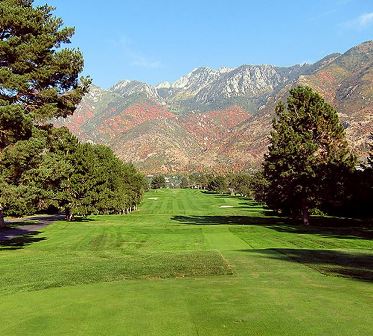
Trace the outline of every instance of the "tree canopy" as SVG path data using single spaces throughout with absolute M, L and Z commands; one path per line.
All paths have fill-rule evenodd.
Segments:
M 151 183 L 151 187 L 152 189 L 156 189 L 165 188 L 166 184 L 166 181 L 164 176 L 162 175 L 156 175 L 152 178 Z

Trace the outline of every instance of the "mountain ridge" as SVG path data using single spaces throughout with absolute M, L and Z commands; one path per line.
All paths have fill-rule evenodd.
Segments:
M 367 41 L 350 49 L 343 54 L 333 53 L 312 64 L 300 64 L 288 67 L 279 67 L 272 65 L 244 65 L 234 68 L 218 68 L 200 67 L 194 69 L 174 82 L 164 82 L 157 85 L 152 85 L 138 81 L 121 80 L 106 91 L 93 85 L 91 90 L 83 99 L 74 115 L 66 120 L 57 122 L 58 125 L 65 125 L 83 141 L 92 141 L 110 145 L 122 159 L 132 162 L 146 173 L 187 171 L 198 170 L 240 170 L 259 165 L 267 148 L 274 108 L 277 101 L 286 99 L 289 89 L 296 85 L 309 85 L 317 91 L 338 110 L 351 145 L 362 158 L 366 153 L 368 136 L 373 129 L 373 41 Z

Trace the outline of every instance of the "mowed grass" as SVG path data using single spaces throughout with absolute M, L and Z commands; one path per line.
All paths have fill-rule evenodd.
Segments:
M 251 201 L 242 198 L 204 193 L 196 190 L 159 190 L 147 193 L 139 211 L 125 216 L 95 216 L 81 222 L 57 222 L 45 228 L 42 232 L 0 243 L 0 335 L 371 335 L 373 331 L 373 248 L 371 223 L 330 218 L 315 219 L 313 228 L 305 228 L 278 217 Z

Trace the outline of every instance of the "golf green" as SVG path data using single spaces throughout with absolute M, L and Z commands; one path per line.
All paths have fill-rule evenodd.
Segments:
M 44 228 L 41 233 L 31 234 L 0 243 L 0 335 L 215 335 L 349 335 L 371 335 L 373 331 L 373 251 L 372 226 L 365 222 L 327 218 L 314 220 L 314 225 L 309 228 L 298 226 L 288 220 L 277 217 L 257 204 L 244 198 L 206 193 L 198 190 L 165 190 L 148 191 L 139 210 L 129 215 L 121 216 L 93 216 L 80 222 L 57 222 Z

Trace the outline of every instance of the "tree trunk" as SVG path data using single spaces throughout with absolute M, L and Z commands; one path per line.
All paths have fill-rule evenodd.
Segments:
M 309 210 L 308 206 L 304 200 L 302 203 L 302 213 L 303 225 L 308 226 L 310 223 L 310 219 Z
M 65 215 L 65 219 L 68 221 L 72 221 L 73 217 L 73 214 L 72 214 L 70 209 L 68 209 L 67 211 L 66 209 Z
M 0 203 L 0 230 L 5 228 L 5 223 L 3 209 L 2 205 Z

